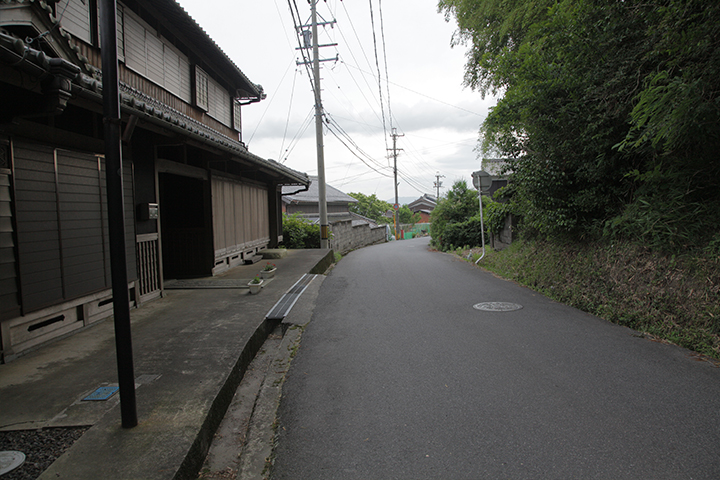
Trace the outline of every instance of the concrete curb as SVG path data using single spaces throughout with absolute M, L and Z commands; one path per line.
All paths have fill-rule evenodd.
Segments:
M 192 480 L 196 479 L 206 457 L 214 436 L 250 363 L 255 357 L 267 338 L 280 321 L 264 319 L 245 345 L 237 362 L 212 404 L 207 417 L 187 455 L 174 476 L 173 480 Z
M 242 451 L 238 480 L 250 480 L 266 478 L 269 474 L 273 459 L 277 409 L 280 402 L 284 380 L 295 350 L 299 344 L 302 333 L 302 328 L 297 326 L 291 326 L 284 335 L 275 357 L 262 384 L 252 416 L 245 445 Z
M 248 367 L 259 351 L 268 337 L 281 322 L 281 320 L 270 320 L 264 318 L 244 347 L 239 358 L 227 379 L 214 400 L 201 429 L 182 463 L 172 480 L 195 480 L 203 465 L 212 443 L 213 437 L 227 411 Z M 313 274 L 322 274 L 334 263 L 334 252 L 330 249 L 327 254 L 309 271 Z
M 309 274 L 324 274 L 328 270 L 335 260 L 334 252 L 331 248 L 325 256 L 318 262 L 314 268 L 310 270 Z

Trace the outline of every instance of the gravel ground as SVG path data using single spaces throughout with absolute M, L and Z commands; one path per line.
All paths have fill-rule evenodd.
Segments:
M 32 430 L 0 432 L 0 451 L 19 451 L 27 455 L 24 464 L 12 471 L 2 475 L 1 480 L 34 480 L 73 444 L 87 430 L 86 426 L 77 428 L 52 428 L 40 430 Z

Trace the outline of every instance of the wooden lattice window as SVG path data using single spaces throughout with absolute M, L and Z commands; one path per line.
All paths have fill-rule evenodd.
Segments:
M 236 131 L 240 132 L 242 131 L 241 120 L 241 104 L 237 99 L 233 99 L 233 126 Z
M 4 144 L 0 141 L 0 169 L 10 169 L 10 158 L 8 145 Z
M 195 105 L 200 108 L 206 111 L 209 109 L 208 92 L 208 76 L 199 66 L 195 66 Z

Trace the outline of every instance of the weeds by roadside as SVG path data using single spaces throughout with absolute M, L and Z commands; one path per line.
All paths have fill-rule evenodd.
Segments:
M 625 326 L 720 360 L 720 258 L 712 255 L 677 255 L 663 256 L 633 244 L 562 244 L 521 240 L 499 253 L 489 249 L 480 266 L 502 277 L 516 281 L 559 301 Z M 455 251 L 458 256 L 473 261 L 479 257 L 479 249 Z

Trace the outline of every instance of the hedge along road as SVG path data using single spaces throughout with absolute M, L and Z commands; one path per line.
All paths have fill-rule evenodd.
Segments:
M 283 387 L 273 479 L 549 479 L 572 478 L 633 479 L 720 478 L 720 369 L 679 347 L 652 342 L 627 329 L 550 300 L 533 291 L 498 278 L 452 256 L 428 250 L 428 238 L 382 244 L 352 252 L 338 264 L 323 283 L 313 315 Z M 484 311 L 472 307 L 483 302 L 504 302 L 523 306 L 517 311 Z

